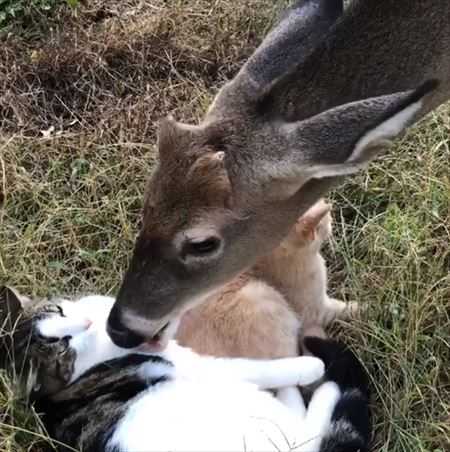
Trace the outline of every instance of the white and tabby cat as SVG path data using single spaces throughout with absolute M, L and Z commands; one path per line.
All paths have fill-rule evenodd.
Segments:
M 85 297 L 75 302 L 60 300 L 56 304 L 36 306 L 24 311 L 18 296 L 6 287 L 0 292 L 0 324 L 4 330 L 0 340 L 1 364 L 21 378 L 52 436 L 58 441 L 85 452 L 152 451 L 279 451 L 328 452 L 365 450 L 368 437 L 368 413 L 366 377 L 356 358 L 347 350 L 338 344 L 320 339 L 307 339 L 307 348 L 327 363 L 326 380 L 315 389 L 307 410 L 300 400 L 288 407 L 265 390 L 313 383 L 324 375 L 324 364 L 318 357 L 301 357 L 267 361 L 202 357 L 172 341 L 164 351 L 156 353 L 144 349 L 134 350 L 117 348 L 106 334 L 105 323 L 114 299 L 98 296 Z

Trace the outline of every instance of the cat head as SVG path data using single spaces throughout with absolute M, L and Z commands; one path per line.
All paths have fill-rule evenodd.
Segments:
M 0 368 L 6 371 L 22 388 L 29 397 L 35 399 L 58 392 L 73 380 L 75 375 L 77 358 L 80 353 L 89 349 L 98 339 L 98 325 L 105 330 L 106 318 L 113 303 L 100 303 L 87 309 L 83 304 L 65 300 L 57 300 L 53 302 L 32 302 L 24 303 L 24 299 L 9 287 L 0 287 Z
M 331 236 L 332 230 L 331 205 L 321 199 L 303 214 L 292 229 L 281 245 L 284 249 L 311 247 L 315 250 L 319 249 L 323 242 Z

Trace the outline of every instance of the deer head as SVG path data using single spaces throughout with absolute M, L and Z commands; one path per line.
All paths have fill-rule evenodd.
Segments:
M 289 10 L 235 77 L 220 91 L 201 124 L 192 126 L 179 123 L 170 118 L 161 121 L 158 137 L 159 163 L 149 181 L 144 201 L 143 222 L 130 263 L 108 322 L 108 333 L 118 346 L 133 347 L 148 339 L 164 343 L 177 326 L 177 321 L 184 312 L 202 301 L 279 244 L 301 215 L 345 177 L 362 169 L 407 127 L 420 117 L 439 83 L 427 80 L 394 93 L 340 104 L 299 120 L 287 114 L 291 100 L 308 93 L 308 85 L 293 85 L 294 75 L 303 71 L 305 66 L 316 67 L 311 62 L 324 40 L 330 40 L 339 30 L 340 24 L 334 25 L 342 11 L 342 2 L 338 0 L 302 0 Z M 348 80 L 341 80 L 341 91 Z

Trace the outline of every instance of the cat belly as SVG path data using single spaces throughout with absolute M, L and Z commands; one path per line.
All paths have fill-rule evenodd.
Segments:
M 302 429 L 301 420 L 271 395 L 257 389 L 254 385 L 247 383 L 238 383 L 231 387 L 203 381 L 178 381 L 164 383 L 147 391 L 131 406 L 117 426 L 116 430 L 109 443 L 109 447 L 119 446 L 120 450 L 133 452 L 164 451 L 206 451 L 210 452 L 253 451 L 286 451 L 294 449 L 299 443 Z

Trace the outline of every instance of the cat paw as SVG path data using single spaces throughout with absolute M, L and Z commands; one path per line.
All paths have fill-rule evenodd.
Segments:
M 358 318 L 361 313 L 361 305 L 356 302 L 344 302 L 340 300 L 334 299 L 330 299 L 331 304 L 334 308 L 336 319 L 346 320 L 350 320 L 353 318 Z
M 323 377 L 325 373 L 325 366 L 322 360 L 318 358 L 309 356 L 303 356 L 299 358 L 301 361 L 301 372 L 297 384 L 301 386 L 306 386 L 313 383 L 317 381 Z

